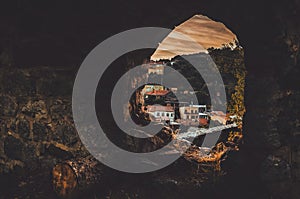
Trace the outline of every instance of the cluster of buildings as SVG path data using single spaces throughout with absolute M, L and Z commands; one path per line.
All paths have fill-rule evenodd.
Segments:
M 190 126 L 197 126 L 204 127 L 208 126 L 211 119 L 223 124 L 227 123 L 226 122 L 226 114 L 222 112 L 209 112 L 206 105 L 182 104 L 178 101 L 175 95 L 179 90 L 176 88 L 166 88 L 160 84 L 146 84 L 140 92 L 143 99 L 143 103 L 144 111 L 149 114 L 152 121 L 161 122 L 167 122 L 175 124 Z M 160 78 L 164 75 L 164 65 L 160 63 L 156 64 L 150 64 L 148 70 L 148 75 L 154 75 Z M 190 94 L 187 90 L 185 94 Z
M 166 122 L 177 123 L 182 125 L 203 126 L 207 126 L 209 123 L 209 117 L 207 114 L 207 109 L 206 105 L 188 105 L 184 104 L 183 106 L 179 103 L 174 93 L 170 90 L 165 88 L 161 85 L 151 84 L 147 84 L 149 85 L 145 85 L 141 92 L 144 100 L 143 106 L 145 111 L 151 116 L 151 120 L 159 122 Z

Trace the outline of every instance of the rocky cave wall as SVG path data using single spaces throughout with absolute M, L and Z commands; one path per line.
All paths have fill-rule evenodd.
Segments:
M 84 155 L 85 151 L 79 139 L 72 120 L 71 101 L 72 84 L 75 76 L 74 72 L 67 69 L 57 69 L 42 67 L 41 68 L 27 69 L 0 68 L 0 102 L 0 130 L 0 174 L 19 172 L 22 174 L 35 171 L 46 172 L 58 161 L 71 158 L 77 155 Z

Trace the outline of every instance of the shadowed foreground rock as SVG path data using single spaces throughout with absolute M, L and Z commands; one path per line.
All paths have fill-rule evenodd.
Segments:
M 91 156 L 74 160 L 69 160 L 62 163 L 57 164 L 53 169 L 52 173 L 54 190 L 60 197 L 65 198 L 74 198 L 75 194 L 89 189 L 93 185 L 105 182 L 104 177 L 103 165 L 102 165 L 95 159 Z

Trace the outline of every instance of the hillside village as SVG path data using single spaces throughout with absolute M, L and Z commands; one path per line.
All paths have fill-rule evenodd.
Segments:
M 208 104 L 194 104 L 194 101 L 179 102 L 176 96 L 178 94 L 185 96 L 189 100 L 189 96 L 195 94 L 196 91 L 186 90 L 181 90 L 175 87 L 171 88 L 168 88 L 162 85 L 165 71 L 166 66 L 167 67 L 166 63 L 160 62 L 153 62 L 145 65 L 147 71 L 148 83 L 141 88 L 137 90 L 139 98 L 138 102 L 138 106 L 141 110 L 142 113 L 148 114 L 149 118 L 152 122 L 161 123 L 165 125 L 176 129 L 180 126 L 206 128 L 208 128 L 210 123 L 213 122 L 215 126 L 225 125 L 229 123 L 233 123 L 233 119 L 237 116 L 231 116 L 221 111 L 211 109 L 213 108 Z M 161 82 L 161 84 L 155 83 L 151 82 Z

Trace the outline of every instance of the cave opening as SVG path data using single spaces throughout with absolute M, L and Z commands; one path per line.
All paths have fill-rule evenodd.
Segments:
M 69 1 L 59 3 L 55 1 L 32 4 L 20 0 L 1 4 L 0 33 L 0 126 L 0 182 L 1 198 L 57 197 L 53 192 L 53 185 L 49 175 L 56 164 L 72 160 L 85 163 L 95 164 L 94 160 L 80 159 L 89 155 L 78 137 L 72 121 L 71 100 L 73 82 L 80 64 L 84 58 L 95 45 L 111 35 L 126 29 L 144 26 L 160 26 L 172 28 L 191 17 L 193 13 L 204 13 L 216 20 L 220 20 L 237 34 L 243 47 L 240 51 L 228 49 L 207 49 L 217 64 L 222 62 L 239 65 L 244 60 L 247 67 L 247 76 L 236 67 L 225 67 L 222 77 L 226 84 L 227 102 L 235 92 L 242 92 L 233 82 L 245 83 L 244 107 L 239 103 L 229 105 L 237 108 L 240 115 L 247 109 L 243 121 L 242 135 L 237 128 L 220 137 L 220 141 L 234 141 L 243 135 L 242 143 L 238 147 L 239 151 L 231 151 L 230 155 L 222 154 L 221 173 L 227 172 L 225 176 L 205 185 L 200 177 L 192 171 L 210 170 L 208 166 L 196 167 L 187 171 L 178 169 L 191 167 L 187 157 L 152 175 L 139 176 L 123 175 L 110 170 L 106 171 L 117 183 L 107 179 L 104 185 L 93 187 L 92 192 L 83 184 L 85 198 L 109 197 L 114 198 L 129 197 L 134 198 L 138 196 L 145 198 L 158 194 L 158 197 L 177 198 L 183 194 L 189 198 L 201 195 L 213 198 L 229 197 L 236 198 L 299 198 L 299 101 L 298 81 L 299 73 L 299 1 L 295 0 L 278 2 L 264 1 L 213 1 L 207 2 L 195 1 L 184 4 L 176 0 L 171 3 L 158 2 L 154 8 L 137 1 L 134 5 L 123 1 L 104 4 L 94 1 L 89 4 Z M 120 66 L 131 66 L 143 63 L 145 58 L 149 61 L 154 50 L 145 55 L 126 58 Z M 205 90 L 198 100 L 199 104 L 209 104 Z M 134 143 L 134 140 L 127 140 L 134 146 L 140 145 L 139 152 L 144 147 L 143 143 Z M 194 141 L 195 146 L 201 146 L 204 140 L 199 138 Z M 112 126 L 116 125 L 105 121 L 107 117 L 100 117 L 99 121 Z M 67 162 L 67 168 L 74 170 L 81 167 L 69 165 L 73 162 Z M 220 145 L 213 150 L 221 152 L 225 145 Z M 115 73 L 121 76 L 124 68 L 120 67 Z M 119 128 L 112 132 L 112 140 Z M 238 94 L 233 97 L 242 102 Z M 105 90 L 98 95 L 107 95 Z M 84 175 L 80 175 L 77 179 L 84 179 Z M 122 145 L 119 140 L 117 136 L 116 143 Z M 170 61 L 168 65 L 177 67 Z M 215 120 L 220 115 L 214 115 Z M 212 176 L 218 176 L 216 171 Z M 145 148 L 151 149 L 150 144 Z M 101 186 L 101 193 L 97 190 Z M 230 71 L 239 72 L 234 74 Z

